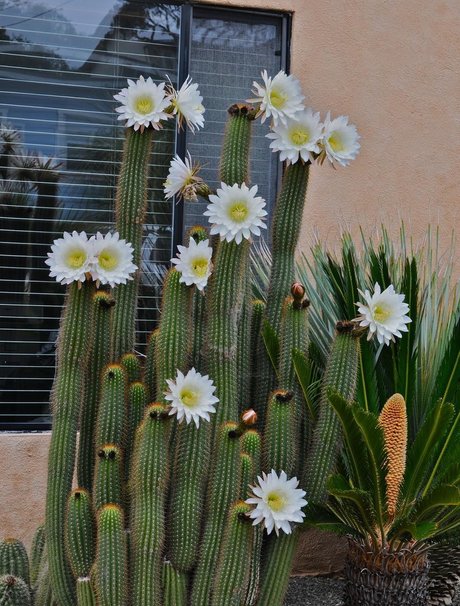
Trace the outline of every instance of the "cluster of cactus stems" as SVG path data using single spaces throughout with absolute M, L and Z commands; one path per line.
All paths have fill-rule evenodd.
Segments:
M 360 342 L 349 324 L 339 323 L 325 371 L 317 420 L 309 413 L 292 358 L 293 349 L 307 358 L 309 346 L 308 304 L 301 285 L 295 283 L 294 256 L 302 218 L 310 164 L 299 162 L 286 168 L 273 219 L 273 266 L 267 304 L 252 300 L 249 266 L 250 241 L 214 241 L 213 272 L 204 294 L 181 282 L 178 270 L 171 269 L 165 279 L 159 325 L 151 335 L 142 362 L 134 352 L 138 278 L 110 292 L 96 289 L 93 281 L 69 286 L 58 342 L 57 369 L 52 399 L 53 427 L 50 452 L 45 526 L 36 533 L 30 564 L 20 543 L 4 541 L 0 547 L 0 604 L 46 606 L 281 606 L 301 526 L 297 525 L 291 535 L 269 536 L 248 517 L 252 507 L 245 502 L 258 475 L 273 470 L 298 477 L 309 501 L 323 501 L 327 477 L 333 468 L 340 440 L 339 425 L 327 401 L 327 390 L 332 387 L 351 400 L 355 389 Z M 143 222 L 146 204 L 148 159 L 154 139 L 153 130 L 135 131 L 128 128 L 116 201 L 116 218 L 119 235 L 134 245 L 134 262 L 139 265 Z M 213 378 L 219 402 L 210 422 L 178 424 L 165 397 L 166 381 L 193 367 Z M 249 153 L 252 123 L 257 112 L 250 106 L 240 104 L 230 107 L 220 166 L 220 181 L 231 185 L 249 183 Z M 257 412 L 258 422 L 252 426 L 240 419 L 244 410 L 252 408 Z M 208 237 L 206 229 L 197 226 L 186 236 L 199 241 Z M 274 337 L 273 353 L 269 355 L 266 339 L 267 329 Z

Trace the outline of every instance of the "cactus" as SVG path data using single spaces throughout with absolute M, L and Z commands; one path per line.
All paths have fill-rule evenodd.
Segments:
M 326 485 L 327 479 L 335 466 L 340 447 L 340 428 L 339 421 L 329 401 L 327 393 L 329 389 L 333 389 L 342 395 L 345 399 L 350 401 L 353 399 L 356 388 L 358 363 L 359 359 L 359 334 L 356 333 L 354 324 L 350 322 L 339 322 L 336 327 L 337 333 L 332 345 L 323 381 L 317 422 L 314 429 L 312 440 L 306 461 L 303 484 L 311 502 L 318 503 L 324 502 L 327 494 Z
M 92 508 L 91 503 L 91 495 L 84 489 L 77 489 L 72 492 L 69 498 L 68 504 L 66 526 L 66 536 L 67 552 L 73 573 L 76 578 L 81 577 L 86 577 L 89 573 L 94 560 L 94 552 L 95 532 Z
M 77 590 L 77 606 L 96 606 L 96 599 L 92 585 L 91 579 L 88 577 L 82 577 L 77 579 L 76 592 Z
M 53 426 L 48 463 L 48 476 L 46 514 L 46 531 L 48 550 L 50 577 L 53 591 L 60 606 L 73 606 L 75 601 L 75 585 L 66 557 L 64 543 L 64 526 L 67 497 L 70 492 L 74 470 L 77 432 L 89 355 L 91 348 L 93 309 L 92 300 L 93 289 L 91 284 L 84 282 L 80 289 L 75 282 L 70 285 L 61 323 L 57 351 L 57 370 L 52 392 L 53 396 L 51 404 L 53 416 Z
M 32 541 L 30 556 L 30 584 L 33 590 L 35 588 L 37 583 L 40 567 L 40 563 L 44 552 L 46 539 L 45 536 L 45 529 L 44 525 L 41 525 L 37 528 Z
M 115 303 L 113 297 L 105 291 L 98 291 L 93 295 L 94 313 L 94 343 L 88 364 L 87 388 L 80 418 L 80 431 L 77 470 L 78 484 L 81 488 L 91 490 L 93 482 L 93 472 L 95 456 L 95 426 L 94 419 L 97 418 L 100 393 L 100 377 L 102 370 L 109 361 L 110 353 L 110 327 L 111 311 Z
M 23 579 L 11 575 L 4 575 L 0 577 L 0 606 L 31 606 L 31 598 L 29 588 Z
M 230 606 L 241 603 L 247 592 L 254 535 L 252 524 L 247 514 L 250 510 L 250 506 L 243 502 L 237 502 L 232 507 L 228 515 L 228 519 L 222 544 L 215 579 L 212 606 Z
M 162 557 L 165 535 L 165 505 L 169 472 L 168 449 L 169 425 L 167 409 L 160 403 L 150 405 L 138 430 L 131 477 L 132 505 L 131 538 L 130 548 L 131 552 L 133 581 L 132 594 L 132 606 L 141 606 L 145 604 L 158 605 L 162 604 Z
M 127 550 L 123 511 L 118 505 L 108 504 L 99 509 L 97 523 L 97 538 L 95 568 L 94 573 L 95 591 L 97 598 L 97 603 L 101 606 L 127 606 Z
M 122 164 L 117 187 L 116 208 L 116 224 L 120 237 L 131 243 L 134 249 L 134 263 L 139 267 L 140 261 L 143 226 L 147 203 L 147 185 L 149 153 L 152 145 L 153 133 L 152 129 L 148 129 L 143 133 L 129 129 L 126 137 Z M 138 274 L 135 279 L 117 287 L 115 297 L 117 302 L 113 316 L 112 339 L 112 360 L 118 361 L 123 354 L 130 353 L 134 350 L 136 312 L 139 282 Z
M 331 386 L 350 399 L 354 393 L 359 336 L 341 323 L 326 368 L 317 424 L 305 431 L 305 386 L 296 375 L 292 357 L 294 349 L 308 355 L 308 306 L 301 285 L 294 285 L 294 255 L 300 227 L 310 162 L 295 162 L 286 169 L 273 220 L 273 264 L 267 301 L 252 301 L 249 239 L 213 239 L 212 275 L 203 291 L 190 284 L 177 267 L 169 270 L 164 281 L 159 325 L 150 335 L 145 353 L 134 351 L 136 310 L 140 273 L 140 252 L 146 203 L 147 179 L 153 128 L 143 126 L 136 131 L 128 129 L 117 190 L 116 224 L 119 235 L 134 247 L 134 262 L 139 268 L 133 281 L 96 291 L 87 272 L 84 283 L 71 283 L 61 325 L 53 399 L 54 424 L 50 452 L 45 546 L 42 531 L 36 536 L 31 578 L 37 606 L 101 606 L 231 606 L 281 606 L 299 531 L 296 527 L 289 536 L 263 538 L 263 525 L 254 526 L 249 518 L 252 506 L 239 499 L 249 499 L 262 472 L 283 471 L 292 477 L 305 467 L 302 488 L 309 488 L 308 500 L 323 499 L 326 480 L 335 463 L 340 433 L 326 396 Z M 220 181 L 228 186 L 249 184 L 249 155 L 252 125 L 260 110 L 242 103 L 230 106 L 220 165 Z M 174 392 L 171 381 L 194 368 L 201 378 L 207 375 L 219 401 L 207 417 L 192 413 L 198 399 Z M 193 227 L 186 236 L 200 243 L 210 237 L 205 227 Z M 207 199 L 212 193 L 208 185 L 198 179 L 197 193 Z M 22 574 L 10 564 L 0 571 L 13 577 Z M 71 493 L 76 458 L 79 486 Z M 188 416 L 175 418 L 180 406 L 188 407 Z M 75 457 L 77 428 L 81 431 L 79 453 Z M 308 455 L 307 433 L 314 436 Z M 174 99 L 167 113 L 178 111 Z M 194 173 L 186 189 L 193 189 Z
M 29 561 L 26 550 L 22 542 L 13 538 L 8 538 L 0 542 L 0 575 L 10 575 L 21 578 L 27 585 L 30 585 L 30 580 Z

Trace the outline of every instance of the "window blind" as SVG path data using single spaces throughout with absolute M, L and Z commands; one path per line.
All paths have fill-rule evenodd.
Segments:
M 203 164 L 204 177 L 214 184 L 228 101 L 244 100 L 263 67 L 274 73 L 286 65 L 285 18 L 249 11 L 231 11 L 172 3 L 160 4 L 152 0 L 86 0 L 72 1 L 43 0 L 20 3 L 8 0 L 0 4 L 0 429 L 42 429 L 49 426 L 49 394 L 54 374 L 54 351 L 65 289 L 50 278 L 44 260 L 52 242 L 66 231 L 106 232 L 113 227 L 113 202 L 124 137 L 124 127 L 116 120 L 114 94 L 126 85 L 126 78 L 136 79 L 141 74 L 162 82 L 167 76 L 175 83 L 190 73 L 199 84 L 206 108 L 206 128 L 185 141 L 186 133 L 176 134 L 172 123 L 155 135 L 148 190 L 148 209 L 142 249 L 142 278 L 137 342 L 136 347 L 142 354 L 146 336 L 155 327 L 160 303 L 161 283 L 176 244 L 182 240 L 184 228 L 201 220 L 204 205 L 165 202 L 162 188 L 174 150 L 184 153 L 186 144 L 194 159 Z M 259 183 L 261 196 L 272 198 L 280 169 L 264 135 L 266 130 L 257 125 L 252 152 L 252 183 Z
M 113 228 L 113 199 L 124 137 L 124 126 L 116 119 L 114 94 L 126 85 L 126 78 L 137 79 L 140 73 L 162 82 L 167 75 L 176 82 L 180 23 L 180 6 L 151 3 L 80 0 L 76 3 L 50 2 L 9 3 L 3 8 L 0 24 L 0 121 L 3 127 L 2 158 L 0 297 L 0 334 L 2 353 L 0 384 L 2 399 L 0 422 L 10 428 L 20 428 L 26 422 L 38 427 L 49 422 L 48 399 L 54 373 L 54 349 L 65 288 L 50 279 L 44 260 L 52 242 L 66 231 L 105 232 Z M 142 256 L 143 270 L 137 348 L 141 350 L 147 334 L 153 327 L 159 304 L 160 284 L 171 255 L 171 202 L 164 202 L 162 186 L 174 148 L 174 132 L 172 124 L 156 136 L 148 188 L 149 196 Z

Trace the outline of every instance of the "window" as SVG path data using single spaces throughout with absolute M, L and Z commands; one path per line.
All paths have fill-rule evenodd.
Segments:
M 172 154 L 188 151 L 204 166 L 204 176 L 214 184 L 227 105 L 247 97 L 254 79 L 259 78 L 262 68 L 272 72 L 287 68 L 288 20 L 286 16 L 246 10 L 223 10 L 219 8 L 133 0 L 82 0 L 78 2 L 51 0 L 24 1 L 0 0 L 0 216 L 0 427 L 4 429 L 43 429 L 49 425 L 48 399 L 54 373 L 54 352 L 64 288 L 50 279 L 44 261 L 51 242 L 67 230 L 106 231 L 113 223 L 113 200 L 124 135 L 122 126 L 115 118 L 113 95 L 124 86 L 127 78 L 136 79 L 141 73 L 161 82 L 168 76 L 174 84 L 181 83 L 189 72 L 199 84 L 206 108 L 206 128 L 186 140 L 187 133 L 176 134 L 172 123 L 155 136 L 142 255 L 143 269 L 137 347 L 142 352 L 146 336 L 153 328 L 158 310 L 162 279 L 176 245 L 182 238 L 184 229 L 202 219 L 203 204 L 178 204 L 164 201 L 162 187 Z M 279 176 L 279 164 L 258 124 L 252 151 L 252 182 L 260 185 L 260 194 L 272 200 Z

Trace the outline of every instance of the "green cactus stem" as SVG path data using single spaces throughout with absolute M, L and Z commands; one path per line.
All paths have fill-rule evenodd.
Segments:
M 176 445 L 173 476 L 174 480 L 171 487 L 171 493 L 168 526 L 168 544 L 167 555 L 175 569 L 182 571 L 189 571 L 194 567 L 198 556 L 197 545 L 199 544 L 203 514 L 204 499 L 210 451 L 211 427 L 209 423 L 202 421 L 198 429 L 193 423 L 188 424 L 182 423 L 176 429 Z
M 163 605 L 162 586 L 162 559 L 165 537 L 165 510 L 169 472 L 168 449 L 170 417 L 168 417 L 168 408 L 160 403 L 154 403 L 148 407 L 143 421 L 137 432 L 131 480 L 132 484 L 130 552 L 132 575 L 132 606 L 159 606 Z
M 295 253 L 299 236 L 308 182 L 310 163 L 297 162 L 287 166 L 275 208 L 272 226 L 272 265 L 270 273 L 269 288 L 267 297 L 266 318 L 275 334 L 279 334 L 284 300 L 289 294 L 291 285 L 295 279 Z M 276 384 L 275 373 L 265 347 L 261 342 L 257 353 L 257 363 L 254 406 L 258 412 L 265 407 L 269 393 L 274 389 Z
M 140 268 L 141 248 L 144 220 L 147 204 L 147 189 L 148 167 L 153 135 L 153 129 L 149 128 L 142 132 L 127 128 L 122 163 L 117 187 L 116 204 L 116 228 L 122 238 L 131 243 L 134 249 L 133 258 L 135 264 Z M 112 339 L 112 359 L 117 362 L 123 354 L 133 352 L 135 340 L 135 328 L 137 301 L 139 286 L 139 270 L 134 279 L 118 286 L 115 291 L 116 305 L 113 316 Z
M 102 507 L 98 512 L 97 527 L 96 559 L 94 569 L 94 587 L 98 606 L 126 606 L 128 593 L 127 576 L 127 549 L 123 510 L 119 505 L 109 504 Z
M 246 183 L 247 185 L 249 181 L 249 159 L 251 136 L 251 126 L 257 112 L 252 106 L 245 104 L 234 104 L 228 110 L 229 117 L 227 121 L 220 161 L 220 177 L 221 181 L 229 185 Z
M 257 602 L 257 606 L 281 606 L 287 589 L 293 560 L 298 542 L 296 534 L 299 531 L 294 531 L 294 534 L 288 535 L 283 533 L 278 537 L 274 537 L 269 541 L 264 559 L 264 563 L 262 571 L 263 582 L 261 583 L 260 594 Z
M 175 379 L 178 370 L 186 371 L 189 364 L 192 344 L 191 331 L 191 308 L 192 288 L 180 283 L 181 273 L 172 268 L 168 273 L 165 280 L 162 299 L 162 311 L 158 334 L 156 338 L 156 364 L 155 362 L 156 372 L 157 402 L 164 402 L 164 393 L 168 388 L 166 379 Z
M 245 503 L 240 501 L 233 505 L 228 515 L 228 519 L 220 552 L 211 604 L 215 606 L 230 606 L 243 603 L 247 592 L 252 554 L 253 540 L 254 534 L 251 520 L 247 515 L 252 508 Z
M 64 533 L 67 498 L 71 490 L 74 471 L 78 422 L 83 399 L 88 360 L 92 342 L 92 324 L 94 307 L 92 303 L 93 284 L 85 282 L 80 287 L 76 282 L 70 285 L 66 304 L 62 317 L 57 349 L 57 370 L 52 392 L 51 408 L 53 415 L 53 425 L 48 460 L 48 475 L 46 513 L 46 531 L 51 583 L 56 600 L 60 606 L 75 606 L 75 583 L 66 557 L 65 548 Z
M 136 354 L 132 353 L 125 353 L 121 358 L 120 363 L 126 371 L 128 383 L 136 382 L 141 380 L 142 370 L 141 364 L 139 359 Z
M 165 561 L 163 567 L 164 602 L 165 606 L 187 606 L 187 598 L 188 574 L 175 570 L 170 561 Z
M 206 299 L 203 292 L 195 288 L 193 292 L 192 303 L 193 345 L 192 343 L 191 365 L 196 368 L 201 368 L 203 361 L 203 354 L 205 331 L 205 321 Z M 197 243 L 209 239 L 209 234 L 205 227 L 197 225 L 188 230 L 186 237 L 187 245 L 191 238 Z
M 259 427 L 264 427 L 264 407 L 266 403 L 265 401 L 263 407 L 256 405 L 261 399 L 261 395 L 256 393 L 256 389 L 260 388 L 260 378 L 261 367 L 259 357 L 261 355 L 266 355 L 266 351 L 261 332 L 266 308 L 264 301 L 256 299 L 252 301 L 251 336 L 251 403 L 256 409 L 259 416 Z
M 111 311 L 115 302 L 111 294 L 105 291 L 95 291 L 92 300 L 94 307 L 94 342 L 89 361 L 86 392 L 80 417 L 80 430 L 77 469 L 78 486 L 88 490 L 92 490 L 95 453 L 95 421 L 97 414 L 100 395 L 100 377 L 103 369 L 109 361 L 110 353 L 110 329 Z
M 243 500 L 249 497 L 250 491 L 249 485 L 254 481 L 255 471 L 254 466 L 254 462 L 252 458 L 249 454 L 241 452 L 240 456 L 241 472 L 241 480 L 240 495 Z
M 115 444 L 107 444 L 100 447 L 97 452 L 95 479 L 93 493 L 94 508 L 97 512 L 103 506 L 110 503 L 114 504 L 123 505 L 122 485 L 123 471 L 123 464 L 121 451 Z M 85 574 L 77 576 L 87 576 Z
M 36 584 L 33 588 L 34 606 L 55 606 L 56 604 L 53 597 L 50 580 L 49 569 L 49 565 L 46 542 L 45 543 L 40 561 L 38 574 Z
M 30 578 L 29 561 L 26 550 L 23 544 L 20 540 L 13 538 L 7 538 L 0 542 L 0 575 L 10 575 L 21 578 L 28 585 L 30 585 Z
M 310 163 L 297 162 L 286 167 L 281 188 L 275 208 L 272 227 L 272 263 L 267 300 L 266 317 L 277 334 L 279 332 L 281 316 L 284 300 L 289 294 L 291 285 L 295 280 L 295 254 L 301 227 L 309 175 Z
M 127 482 L 129 479 L 129 467 L 134 447 L 135 434 L 137 429 L 143 418 L 148 402 L 148 390 L 145 384 L 141 382 L 134 382 L 129 386 L 128 393 L 128 429 L 125 446 L 125 478 Z
M 96 606 L 96 597 L 92 585 L 91 579 L 88 577 L 82 577 L 77 579 L 76 585 L 77 595 L 77 606 Z
M 124 369 L 121 365 L 111 364 L 104 369 L 101 379 L 101 397 L 97 419 L 96 434 L 96 449 L 105 444 L 111 444 L 121 447 L 123 443 L 125 435 L 127 377 Z
M 252 357 L 251 343 L 252 337 L 251 333 L 252 313 L 252 285 L 249 256 L 247 255 L 243 269 L 243 282 L 244 296 L 238 330 L 239 330 L 237 356 L 238 380 L 238 393 L 239 411 L 241 412 L 251 404 Z
M 78 488 L 73 491 L 69 497 L 67 509 L 66 532 L 66 538 L 67 552 L 72 571 L 75 577 L 86 577 L 89 573 L 94 560 L 95 531 L 91 499 L 89 492 L 84 489 Z
M 280 333 L 279 379 L 279 388 L 293 391 L 297 413 L 297 420 L 300 424 L 305 414 L 305 403 L 303 402 L 302 391 L 297 378 L 293 361 L 292 354 L 294 348 L 308 356 L 309 338 L 308 315 L 309 305 L 309 301 L 304 298 L 305 288 L 299 283 L 294 283 L 291 288 L 292 297 L 286 298 L 283 308 L 283 312 Z
M 327 496 L 326 483 L 335 466 L 341 442 L 340 423 L 336 414 L 329 402 L 327 394 L 329 389 L 335 390 L 345 399 L 351 401 L 355 395 L 360 346 L 359 335 L 354 329 L 354 322 L 338 322 L 336 328 L 336 335 L 332 344 L 323 380 L 317 421 L 313 433 L 312 442 L 307 456 L 302 488 L 307 492 L 308 501 L 314 503 L 324 503 Z
M 144 371 L 143 381 L 146 385 L 148 390 L 149 399 L 155 398 L 157 392 L 156 383 L 156 342 L 158 335 L 159 329 L 157 328 L 151 332 L 148 338 L 146 350 L 146 357 Z
M 37 527 L 32 540 L 30 556 L 30 584 L 33 590 L 36 586 L 40 567 L 40 563 L 42 558 L 46 540 L 45 535 L 45 528 L 43 524 Z
M 213 464 L 209 478 L 204 519 L 205 525 L 198 562 L 195 572 L 191 601 L 191 606 L 200 606 L 210 603 L 212 584 L 212 578 L 209 572 L 215 565 L 217 559 L 226 521 L 226 516 L 231 503 L 237 499 L 240 488 L 240 450 L 238 424 L 226 422 L 219 428 L 214 452 L 212 458 Z
M 299 451 L 299 427 L 297 422 L 293 391 L 277 390 L 271 394 L 267 410 L 266 421 L 263 443 L 262 462 L 263 469 L 268 471 L 274 469 L 278 474 L 283 470 L 290 478 L 294 473 Z
M 260 567 L 263 543 L 263 528 L 259 525 L 253 527 L 254 536 L 247 591 L 245 600 L 241 603 L 245 606 L 254 606 L 259 592 L 260 572 Z M 261 469 L 262 447 L 262 441 L 260 433 L 255 430 L 248 430 L 240 437 L 241 449 L 242 453 L 250 455 L 253 465 L 253 475 L 245 489 L 242 481 L 243 494 L 246 499 L 251 491 L 250 486 L 254 485 Z
M 0 606 L 31 606 L 31 597 L 29 589 L 23 579 L 10 574 L 8 575 L 4 575 L 0 577 Z
M 246 239 L 238 245 L 235 241 L 228 242 L 224 241 L 219 242 L 216 254 L 215 265 L 215 270 L 209 281 L 208 304 L 208 323 L 206 341 L 206 368 L 217 387 L 216 394 L 219 399 L 216 415 L 212 416 L 216 427 L 226 420 L 237 422 L 239 415 L 238 390 L 238 364 L 237 353 L 238 347 L 239 323 L 244 296 L 243 270 L 249 251 L 249 243 Z

